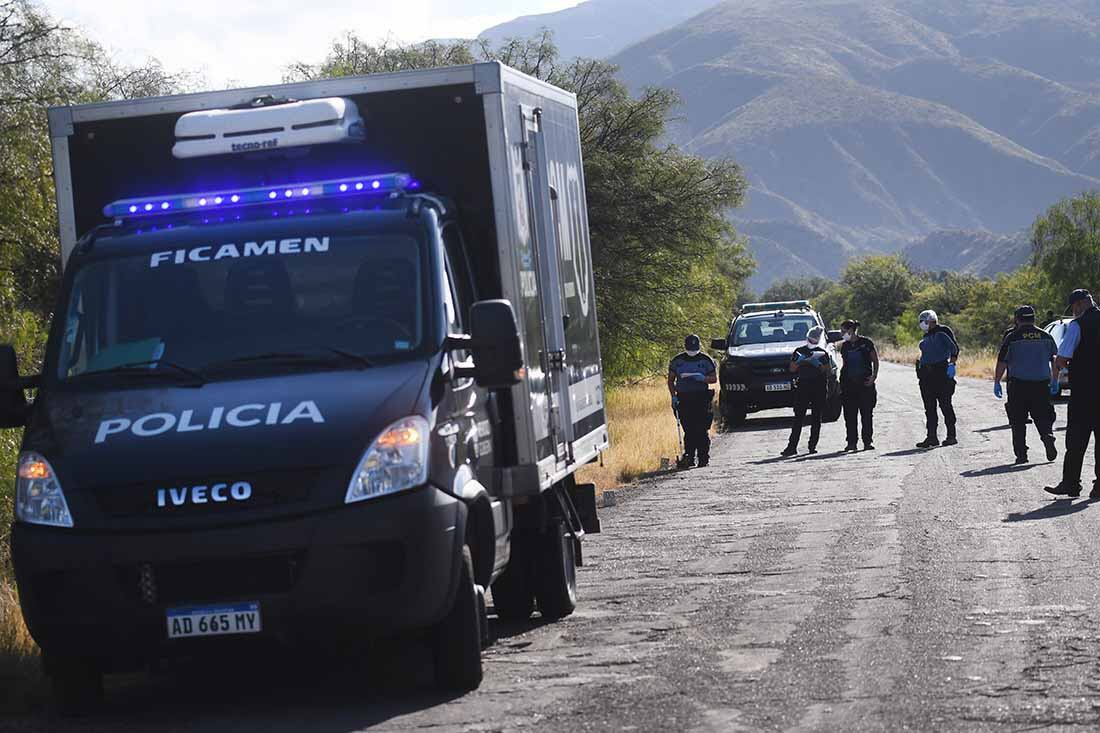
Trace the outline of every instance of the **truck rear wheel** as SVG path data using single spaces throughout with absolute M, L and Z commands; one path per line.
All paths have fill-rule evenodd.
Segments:
M 50 656 L 43 659 L 45 671 L 50 680 L 53 697 L 61 713 L 67 716 L 80 716 L 93 712 L 102 704 L 104 692 L 102 672 L 91 662 L 80 659 Z
M 474 583 L 472 556 L 469 548 L 464 546 L 459 585 L 452 608 L 434 630 L 432 641 L 436 683 L 442 690 L 469 691 L 479 687 L 483 676 L 481 655 L 482 641 L 482 625 L 476 587 Z
M 513 536 L 511 560 L 505 570 L 491 585 L 494 606 L 498 618 L 503 621 L 515 622 L 526 621 L 532 614 L 535 602 L 530 557 L 525 545 Z
M 539 539 L 537 587 L 535 592 L 540 612 L 544 618 L 554 620 L 570 615 L 575 610 L 577 597 L 576 586 L 576 569 L 574 541 L 571 534 L 567 532 L 563 520 L 557 519 L 551 525 L 551 529 Z

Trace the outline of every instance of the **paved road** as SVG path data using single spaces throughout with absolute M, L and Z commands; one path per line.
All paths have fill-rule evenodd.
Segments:
M 583 602 L 575 616 L 556 624 L 497 628 L 498 642 L 486 653 L 486 680 L 478 692 L 450 700 L 429 693 L 416 656 L 381 654 L 375 667 L 295 660 L 293 672 L 269 663 L 173 671 L 120 684 L 105 717 L 75 727 L 80 730 L 346 731 L 376 729 L 583 731 L 886 730 L 1014 730 L 1100 727 L 1100 587 L 1097 583 L 1100 508 L 1085 501 L 1049 501 L 1040 486 L 1057 479 L 1060 464 L 1014 467 L 1002 404 L 993 400 L 988 383 L 963 382 L 957 391 L 962 446 L 925 451 L 912 449 L 922 435 L 922 415 L 910 369 L 885 367 L 880 387 L 878 452 L 843 455 L 843 427 L 826 426 L 819 456 L 775 459 L 786 440 L 786 422 L 775 418 L 753 420 L 746 431 L 719 437 L 711 466 L 646 482 L 618 506 L 602 511 L 604 534 L 589 539 L 580 580 Z M 54 720 L 20 721 L 19 729 L 58 729 Z

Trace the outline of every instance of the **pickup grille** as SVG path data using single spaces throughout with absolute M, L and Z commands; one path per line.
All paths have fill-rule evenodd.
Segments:
M 290 592 L 297 579 L 303 553 L 293 552 L 253 557 L 225 557 L 182 563 L 130 566 L 117 568 L 118 579 L 125 595 L 132 600 L 151 605 L 200 602 L 213 602 Z

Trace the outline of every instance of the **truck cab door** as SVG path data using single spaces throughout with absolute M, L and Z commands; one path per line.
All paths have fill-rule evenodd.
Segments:
M 565 332 L 564 296 L 560 268 L 560 245 L 553 198 L 555 194 L 550 183 L 550 159 L 546 136 L 543 130 L 541 109 L 521 104 L 524 160 L 526 183 L 527 205 L 532 226 L 538 288 L 541 300 L 542 320 L 545 347 L 539 358 L 546 380 L 550 434 L 558 464 L 563 467 L 574 463 L 573 449 L 574 435 Z

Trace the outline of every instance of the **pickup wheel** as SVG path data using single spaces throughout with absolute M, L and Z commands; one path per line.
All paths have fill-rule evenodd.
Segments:
M 102 672 L 92 663 L 81 659 L 51 656 L 44 658 L 45 673 L 49 677 L 54 700 L 62 716 L 79 717 L 93 712 L 102 705 L 104 693 Z
M 526 621 L 533 612 L 535 599 L 532 584 L 532 571 L 529 553 L 526 546 L 513 535 L 511 560 L 505 570 L 491 585 L 494 606 L 498 618 L 503 621 L 513 622 Z
M 554 620 L 570 615 L 575 610 L 577 597 L 576 586 L 576 570 L 574 540 L 561 519 L 552 522 L 550 530 L 539 539 L 538 563 L 539 569 L 536 592 L 539 610 L 544 618 Z
M 474 583 L 472 556 L 469 548 L 464 546 L 459 584 L 453 606 L 447 615 L 434 629 L 432 643 L 435 666 L 435 678 L 437 686 L 444 690 L 469 691 L 479 687 L 483 676 L 481 655 L 482 641 L 482 622 L 476 587 Z

